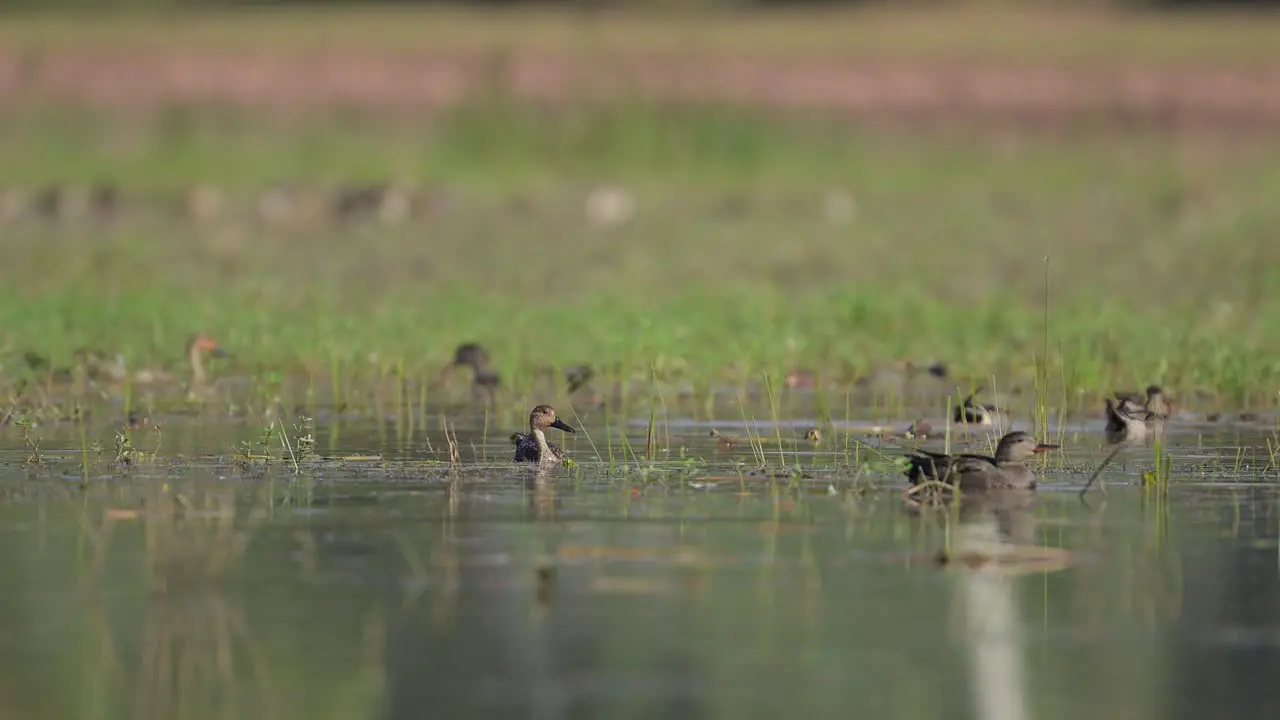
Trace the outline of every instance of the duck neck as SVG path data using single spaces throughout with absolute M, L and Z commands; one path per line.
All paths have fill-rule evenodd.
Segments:
M 1017 464 L 1021 464 L 1022 460 L 1013 458 L 1014 452 L 1008 447 L 998 446 L 994 455 L 994 459 L 998 465 Z
M 544 461 L 554 459 L 546 438 L 545 434 L 542 429 L 535 426 L 530 426 L 531 434 L 537 444 L 539 452 L 539 460 Z
M 192 372 L 192 386 L 203 386 L 206 381 L 206 375 L 203 364 L 203 352 L 197 345 L 193 345 L 189 352 L 189 360 Z

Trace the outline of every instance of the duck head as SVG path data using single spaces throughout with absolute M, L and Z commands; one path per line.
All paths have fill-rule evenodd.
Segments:
M 547 428 L 556 428 L 566 432 L 576 433 L 576 430 L 565 423 L 558 418 L 555 409 L 549 405 L 538 405 L 531 411 L 530 418 L 530 428 L 544 430 Z
M 1172 414 L 1172 409 L 1171 404 L 1160 387 L 1155 385 L 1151 385 L 1146 390 L 1147 399 L 1145 408 L 1152 417 L 1163 418 Z
M 1023 431 L 1015 431 L 1005 435 L 998 444 L 995 455 L 996 459 L 1001 462 L 1023 462 L 1035 454 L 1058 448 L 1057 444 L 1047 444 L 1038 442 L 1030 433 Z
M 470 366 L 478 371 L 488 367 L 490 360 L 488 352 L 481 344 L 470 342 L 456 346 L 452 366 Z
M 203 333 L 195 333 L 188 338 L 186 345 L 188 354 L 206 353 L 215 358 L 225 358 L 229 357 L 229 353 L 212 337 Z

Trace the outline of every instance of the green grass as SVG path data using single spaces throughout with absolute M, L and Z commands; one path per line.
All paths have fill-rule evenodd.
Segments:
M 506 374 L 525 377 L 538 365 L 588 361 L 701 382 L 755 382 L 803 366 L 844 381 L 898 357 L 943 360 L 976 382 L 1043 393 L 1050 405 L 1084 402 L 1079 394 L 1160 381 L 1177 392 L 1204 391 L 1210 404 L 1270 406 L 1280 367 L 1280 308 L 1272 298 L 1280 252 L 1272 236 L 1280 210 L 1280 144 L 1085 131 L 1059 138 L 870 134 L 824 119 L 749 117 L 711 108 L 572 107 L 564 115 L 502 104 L 470 106 L 414 129 L 351 118 L 289 127 L 241 118 L 187 118 L 182 126 L 98 123 L 65 115 L 10 120 L 11 153 L 0 174 L 11 185 L 115 176 L 130 203 L 114 225 L 53 228 L 37 223 L 5 229 L 7 258 L 0 271 L 0 320 L 10 369 L 28 348 L 67 362 L 78 345 L 126 353 L 134 364 L 179 364 L 185 336 L 197 328 L 217 335 L 247 369 L 271 372 L 311 369 L 326 383 L 335 363 L 346 378 L 423 373 L 444 363 L 456 342 L 478 339 L 491 347 Z M 247 208 L 255 189 L 282 177 L 307 182 L 393 175 L 440 185 L 453 193 L 453 211 L 401 229 L 321 227 L 297 232 L 265 229 L 239 215 L 206 227 L 177 223 L 147 211 L 147 194 L 201 180 L 225 187 Z M 639 209 L 630 223 L 605 230 L 583 220 L 582 195 L 601 181 L 633 189 Z M 832 222 L 823 212 L 823 194 L 839 190 L 855 198 L 856 212 L 845 222 Z M 1052 313 L 1045 338 L 1045 277 L 1050 281 Z
M 214 108 L 175 108 L 150 117 L 102 115 L 63 109 L 22 111 L 0 119 L 0 131 L 23 142 L 9 142 L 0 172 L 0 184 L 35 188 L 51 182 L 114 180 L 141 192 L 172 190 L 200 181 L 235 190 L 256 190 L 273 181 L 290 180 L 319 186 L 344 181 L 383 180 L 395 175 L 477 193 L 558 191 L 575 184 L 581 188 L 619 176 L 662 194 L 676 175 L 681 183 L 707 190 L 775 192 L 789 187 L 822 188 L 851 176 L 849 165 L 882 139 L 851 135 L 844 120 L 818 118 L 786 121 L 714 107 L 665 107 L 637 101 L 569 105 L 543 110 L 503 99 L 478 98 L 439 117 L 381 120 L 364 113 L 332 114 L 320 121 L 273 119 Z M 914 182 L 916 170 L 907 168 L 893 182 Z M 943 162 L 965 162 L 958 145 Z M 900 137 L 898 145 L 915 141 Z

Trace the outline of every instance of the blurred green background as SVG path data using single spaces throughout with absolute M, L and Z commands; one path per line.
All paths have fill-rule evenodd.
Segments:
M 1117 385 L 1157 381 L 1215 404 L 1273 405 L 1280 312 L 1269 291 L 1276 281 L 1280 48 L 1277 19 L 1258 8 L 1192 13 L 1039 3 L 703 3 L 707 13 L 672 11 L 670 3 L 478 4 L 351 4 L 340 8 L 224 9 L 253 3 L 172 3 L 193 13 L 157 12 L 168 3 L 93 3 L 94 9 L 143 8 L 143 12 L 60 14 L 42 0 L 39 14 L 12 13 L 0 24 L 5 264 L 0 273 L 0 320 L 10 367 L 31 349 L 68 363 L 79 346 L 128 355 L 132 363 L 176 363 L 190 331 L 214 332 L 253 372 L 342 366 L 374 374 L 395 363 L 426 373 L 466 339 L 490 344 L 506 372 L 518 376 L 546 363 L 622 362 L 715 382 L 808 368 L 845 382 L 901 358 L 939 358 L 969 376 L 1025 385 L 1041 371 L 1065 402 Z

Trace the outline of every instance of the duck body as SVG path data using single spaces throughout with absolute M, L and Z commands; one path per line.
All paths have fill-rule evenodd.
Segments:
M 563 372 L 569 393 L 571 394 L 576 393 L 585 388 L 590 384 L 595 375 L 594 369 L 590 365 L 584 364 L 579 364 L 565 368 Z
M 905 359 L 899 359 L 888 365 L 874 369 L 867 375 L 859 378 L 853 383 L 856 387 L 880 393 L 915 394 L 921 392 L 930 392 L 936 382 L 948 378 L 948 370 L 942 362 L 930 362 L 924 365 Z
M 904 438 L 914 440 L 922 440 L 926 439 L 933 434 L 932 424 L 924 420 L 915 420 L 909 427 L 904 430 L 902 434 Z
M 1037 483 L 1035 474 L 1025 463 L 1034 454 L 1057 448 L 1057 445 L 1038 443 L 1028 432 L 1016 431 L 1005 435 L 998 445 L 994 456 L 975 454 L 950 455 L 922 450 L 918 450 L 908 455 L 909 465 L 904 473 L 914 486 L 931 479 L 956 486 L 965 491 L 977 491 L 1003 489 L 1034 489 Z
M 543 453 L 535 436 L 531 434 L 515 433 L 512 438 L 515 449 L 514 462 L 543 462 Z M 565 456 L 562 449 L 554 443 L 546 442 L 547 456 L 551 459 L 547 462 L 562 462 Z
M 489 352 L 481 345 L 473 342 L 467 342 L 456 347 L 452 362 L 441 371 L 441 379 L 447 378 L 455 367 L 471 367 L 474 373 L 471 387 L 473 399 L 477 401 L 493 401 L 500 384 L 500 375 L 491 369 Z
M 1152 386 L 1147 389 L 1147 397 L 1145 408 L 1149 419 L 1162 421 L 1168 418 L 1176 412 L 1176 406 L 1164 393 L 1158 386 Z
M 479 397 L 491 397 L 497 390 L 500 384 L 500 377 L 497 373 L 486 369 L 476 371 L 472 385 L 473 394 Z
M 1120 404 L 1128 401 L 1146 411 L 1149 417 L 1161 419 L 1166 419 L 1174 414 L 1177 410 L 1176 404 L 1166 395 L 1161 387 L 1151 384 L 1142 393 L 1134 392 L 1117 391 L 1113 393 L 1116 403 Z
M 127 382 L 136 386 L 149 387 L 180 384 L 180 375 L 172 371 L 158 368 L 144 368 L 130 370 L 123 355 L 111 356 L 103 350 L 83 347 L 74 352 L 74 364 L 70 367 L 51 368 L 47 359 L 35 353 L 27 353 L 23 361 L 34 371 L 48 372 L 54 382 L 71 382 L 81 379 L 118 391 L 121 385 Z M 206 388 L 209 384 L 209 378 L 205 366 L 205 357 L 222 358 L 231 357 L 211 336 L 201 333 L 193 333 L 187 340 L 184 352 L 188 361 L 191 375 L 190 388 L 195 389 Z
M 962 405 L 956 407 L 953 413 L 953 422 L 964 424 L 971 424 L 987 426 L 991 426 L 998 423 L 1003 424 L 1008 421 L 1008 414 L 1003 410 L 992 404 L 980 404 L 975 402 L 973 395 L 969 395 Z
M 1121 399 L 1118 403 L 1108 397 L 1105 409 L 1107 420 L 1105 431 L 1107 441 L 1111 444 L 1142 442 L 1149 439 L 1163 435 L 1165 416 L 1160 414 L 1159 408 L 1154 413 L 1130 398 Z M 1162 406 L 1166 413 L 1167 406 Z

